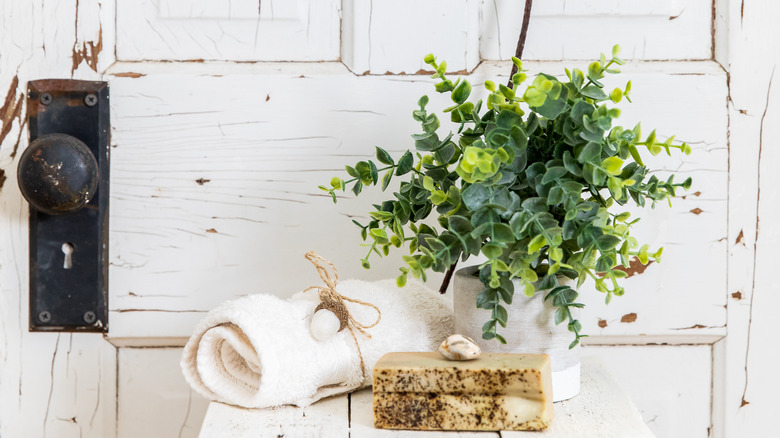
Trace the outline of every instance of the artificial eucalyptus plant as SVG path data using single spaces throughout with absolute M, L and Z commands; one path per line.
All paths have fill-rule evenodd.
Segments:
M 483 327 L 483 338 L 506 342 L 496 329 L 507 325 L 507 312 L 502 303 L 511 304 L 515 290 L 512 279 L 518 279 L 521 293 L 530 297 L 540 290 L 550 290 L 546 296 L 556 307 L 555 324 L 566 321 L 575 338 L 570 347 L 578 345 L 582 326 L 572 315 L 572 307 L 581 307 L 575 290 L 559 284 L 557 275 L 577 280 L 578 287 L 590 277 L 607 302 L 625 292 L 618 281 L 627 275 L 624 269 L 636 260 L 643 264 L 660 259 L 662 248 L 652 253 L 629 233 L 637 220 L 618 208 L 628 203 L 644 206 L 673 198 L 679 188 L 690 189 L 691 178 L 676 184 L 673 174 L 664 180 L 649 174 L 641 155 L 670 154 L 674 148 L 687 155 L 692 151 L 688 145 L 658 140 L 654 131 L 643 137 L 638 123 L 632 130 L 612 125 L 621 112 L 614 104 L 630 99 L 631 82 L 606 94 L 601 78 L 617 72 L 619 46 L 614 46 L 611 59 L 602 58 L 588 65 L 587 72 L 567 68 L 564 82 L 542 72 L 520 94 L 518 87 L 527 80 L 520 59 L 512 58 L 518 69 L 507 86 L 485 81 L 488 94 L 486 101 L 469 102 L 473 86 L 462 77 L 453 82 L 445 76 L 446 62 L 439 63 L 429 54 L 424 61 L 435 70 L 436 92 L 450 95 L 453 105 L 445 109 L 456 132 L 440 133 L 440 118 L 426 110 L 428 96 L 422 96 L 412 117 L 421 124 L 421 132 L 413 135 L 415 151 L 407 151 L 397 160 L 382 148 L 376 146 L 376 160 L 364 160 L 345 168 L 350 178 L 333 178 L 329 187 L 321 186 L 337 202 L 336 192 L 349 189 L 358 196 L 365 186 L 378 185 L 385 191 L 393 177 L 402 177 L 398 191 L 368 214 L 372 217 L 366 225 L 354 221 L 369 249 L 362 266 L 369 268 L 369 255 L 387 255 L 391 246 L 410 248 L 396 283 L 403 287 L 409 275 L 426 280 L 426 271 L 447 272 L 443 292 L 459 259 L 464 260 L 481 253 L 488 260 L 480 266 L 479 276 L 485 287 L 476 300 L 477 307 L 493 311 Z M 426 221 L 433 213 L 437 221 Z

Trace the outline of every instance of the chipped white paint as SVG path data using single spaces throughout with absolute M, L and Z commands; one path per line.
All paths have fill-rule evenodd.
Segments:
M 161 66 L 132 66 L 141 78 L 115 77 L 112 82 L 113 122 L 110 297 L 112 336 L 188 336 L 195 321 L 221 301 L 246 294 L 264 292 L 287 296 L 318 281 L 315 272 L 309 272 L 302 255 L 314 246 L 337 265 L 342 277 L 384 278 L 396 275 L 400 255 L 377 261 L 369 272 L 362 269 L 357 261 L 365 254 L 357 230 L 346 215 L 365 221 L 368 202 L 346 193 L 336 207 L 315 187 L 340 173 L 344 164 L 372 156 L 374 144 L 385 147 L 397 156 L 412 144 L 409 135 L 419 129 L 408 113 L 421 93 L 432 95 L 431 106 L 443 108 L 449 100 L 432 92 L 432 80 L 417 76 L 354 76 L 332 67 L 323 74 L 310 74 L 317 66 L 301 66 L 305 77 L 248 66 L 238 69 L 219 64 L 160 71 Z M 639 64 L 626 66 L 623 80 L 634 79 L 634 104 L 625 106 L 622 118 L 631 127 L 641 116 L 645 132 L 660 126 L 659 134 L 673 134 L 692 143 L 695 153 L 688 157 L 675 156 L 669 168 L 692 173 L 698 195 L 676 200 L 671 208 L 647 209 L 636 231 L 646 242 L 667 246 L 664 263 L 648 266 L 648 275 L 627 279 L 628 293 L 604 307 L 602 295 L 586 289 L 583 298 L 590 305 L 582 320 L 592 334 L 615 335 L 725 334 L 725 243 L 719 242 L 725 235 L 727 167 L 725 110 L 712 112 L 725 102 L 726 76 L 714 63 Z M 509 71 L 506 63 L 483 63 L 470 77 L 476 83 Z M 679 97 L 676 105 L 682 112 L 710 115 L 682 120 L 675 111 L 654 111 L 669 104 L 657 90 Z M 532 71 L 564 71 L 561 63 L 528 63 Z M 289 102 L 305 102 L 305 111 L 318 117 L 301 120 L 302 108 Z M 634 313 L 640 315 L 632 323 L 620 323 L 624 315 Z M 367 199 L 380 201 L 380 191 L 367 192 Z M 284 247 L 285 258 L 267 248 Z M 383 105 L 373 107 L 365 96 L 371 96 Z M 598 327 L 599 318 L 608 322 L 604 329 Z M 198 73 L 211 69 L 217 77 Z
M 434 1 L 404 0 L 345 0 L 343 4 L 345 21 L 342 32 L 342 61 L 356 74 L 414 74 L 420 71 L 431 71 L 431 67 L 423 63 L 423 57 L 430 52 L 447 61 L 449 71 L 470 71 L 476 67 L 480 60 L 479 42 L 481 34 L 479 19 L 482 2 L 475 0 L 438 0 Z
M 634 403 L 652 432 L 659 438 L 668 437 L 707 438 L 711 423 L 710 412 L 710 388 L 712 381 L 712 376 L 709 370 L 712 358 L 710 345 L 663 346 L 659 345 L 631 346 L 616 346 L 586 346 L 583 350 L 583 355 L 598 355 L 605 363 L 619 385 L 625 393 Z
M 731 86 L 729 95 L 731 180 L 729 187 L 729 299 L 728 307 L 729 337 L 718 361 L 725 364 L 725 426 L 717 436 L 771 436 L 777 432 L 773 422 L 780 384 L 774 373 L 780 360 L 776 340 L 776 310 L 779 306 L 777 265 L 773 262 L 780 240 L 777 223 L 780 219 L 779 197 L 780 175 L 777 170 L 780 157 L 776 146 L 780 140 L 780 56 L 778 46 L 780 31 L 774 18 L 780 14 L 780 2 L 754 2 L 733 0 L 728 2 L 726 14 L 728 26 L 728 66 Z
M 301 256 L 314 248 L 337 264 L 343 277 L 380 278 L 396 275 L 400 251 L 364 272 L 357 262 L 364 252 L 349 216 L 365 219 L 366 205 L 383 197 L 375 192 L 355 201 L 347 193 L 336 208 L 317 190 L 349 162 L 369 157 L 377 144 L 397 155 L 411 145 L 409 135 L 418 129 L 410 115 L 419 94 L 431 94 L 434 108 L 448 103 L 434 93 L 428 76 L 388 76 L 426 69 L 420 58 L 429 51 L 448 61 L 450 71 L 468 70 L 473 83 L 507 74 L 509 64 L 479 59 L 505 59 L 513 53 L 523 5 L 509 0 L 344 1 L 66 0 L 57 2 L 0 0 L 0 100 L 11 89 L 0 113 L 0 170 L 0 306 L 0 437 L 110 437 L 140 434 L 144 420 L 158 425 L 160 436 L 193 435 L 198 419 L 193 405 L 187 424 L 182 418 L 190 391 L 173 383 L 158 395 L 170 416 L 144 411 L 157 386 L 174 381 L 176 349 L 125 350 L 135 345 L 179 346 L 203 313 L 225 299 L 262 291 L 285 296 L 319 281 Z M 585 288 L 582 296 L 589 307 L 581 319 L 590 337 L 585 343 L 621 365 L 623 348 L 612 344 L 671 344 L 653 351 L 659 358 L 619 366 L 618 377 L 646 414 L 660 414 L 652 426 L 657 432 L 685 430 L 684 436 L 706 436 L 704 416 L 712 415 L 711 436 L 765 436 L 777 389 L 773 366 L 778 362 L 772 330 L 777 303 L 773 251 L 780 238 L 770 224 L 778 222 L 776 155 L 779 81 L 768 87 L 777 58 L 779 4 L 737 0 L 569 1 L 537 1 L 526 47 L 526 59 L 589 59 L 619 41 L 627 59 L 677 61 L 632 63 L 615 85 L 633 78 L 635 104 L 624 107 L 621 125 L 643 119 L 643 129 L 689 141 L 696 152 L 666 167 L 695 176 L 692 193 L 669 208 L 646 211 L 636 231 L 643 241 L 666 246 L 663 262 L 626 281 L 627 294 L 604 307 L 600 296 Z M 27 145 L 22 94 L 27 80 L 49 77 L 110 80 L 112 117 L 110 344 L 96 334 L 27 334 L 27 212 L 15 182 L 16 156 Z M 644 401 L 658 399 L 657 388 L 640 385 L 664 360 L 686 359 L 684 368 L 669 368 L 664 388 L 681 385 L 684 400 L 696 405 L 690 422 Z M 563 63 L 527 63 L 531 71 L 562 71 Z M 701 351 L 713 347 L 712 368 Z M 700 379 L 711 374 L 713 392 Z M 712 410 L 702 401 L 713 397 Z
M 246 409 L 215 402 L 210 403 L 199 437 L 206 438 L 288 437 L 339 438 L 349 436 L 349 416 L 348 395 L 342 395 L 324 399 L 306 408 L 287 406 L 265 409 Z
M 117 386 L 120 396 L 117 409 L 117 437 L 122 438 L 147 437 L 166 437 L 193 438 L 198 436 L 208 403 L 209 402 L 189 386 L 182 375 L 178 364 L 181 353 L 181 348 L 120 348 L 118 354 L 118 379 Z
M 335 60 L 339 58 L 339 23 L 340 3 L 335 0 L 223 0 L 218 2 L 198 0 L 117 0 L 117 35 L 116 54 L 118 59 L 125 61 L 165 60 L 290 61 L 312 61 Z
M 8 97 L 0 110 L 0 232 L 0 435 L 6 438 L 25 437 L 115 437 L 114 401 L 116 397 L 116 349 L 97 334 L 28 333 L 28 285 L 27 205 L 23 202 L 16 184 L 16 159 L 27 144 L 23 96 L 27 80 L 49 77 L 98 78 L 97 70 L 106 67 L 97 51 L 82 51 L 83 46 L 100 41 L 100 26 L 97 21 L 105 11 L 112 11 L 111 2 L 76 0 L 56 2 L 30 1 L 0 1 L 0 99 Z M 74 66 L 73 55 L 78 51 L 79 62 Z
M 712 0 L 645 0 L 641 1 L 619 0 L 590 0 L 586 1 L 544 0 L 533 3 L 532 23 L 529 27 L 524 58 L 542 60 L 577 59 L 592 59 L 617 42 L 622 45 L 624 58 L 642 60 L 673 60 L 694 59 L 703 60 L 712 58 L 712 41 L 711 32 Z M 513 56 L 523 16 L 524 2 L 512 0 L 484 0 L 481 14 L 481 36 L 480 51 L 484 59 L 506 59 Z

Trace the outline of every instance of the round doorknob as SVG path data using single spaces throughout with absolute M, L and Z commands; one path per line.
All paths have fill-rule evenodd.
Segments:
M 18 183 L 22 194 L 36 210 L 51 215 L 55 215 L 78 211 L 90 201 L 97 189 L 98 183 L 98 163 L 90 150 L 80 139 L 64 134 L 49 134 L 40 137 L 33 141 L 20 157 L 17 173 Z

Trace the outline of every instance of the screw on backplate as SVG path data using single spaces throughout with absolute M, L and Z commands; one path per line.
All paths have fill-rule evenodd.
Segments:
M 51 103 L 53 99 L 52 95 L 49 93 L 42 93 L 40 97 L 40 102 L 45 105 L 47 105 Z
M 84 101 L 87 106 L 91 107 L 96 105 L 98 100 L 96 95 L 92 94 L 89 94 L 85 96 Z
M 51 316 L 50 312 L 46 311 L 42 311 L 38 314 L 38 318 L 40 322 L 45 323 L 49 322 L 51 320 Z
M 83 318 L 86 323 L 91 324 L 95 322 L 96 320 L 96 315 L 93 311 L 88 311 L 84 313 Z

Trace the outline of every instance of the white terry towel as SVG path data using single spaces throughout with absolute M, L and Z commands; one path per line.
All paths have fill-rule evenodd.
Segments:
M 451 306 L 439 294 L 412 279 L 405 288 L 398 288 L 393 280 L 373 282 L 346 280 L 338 284 L 337 291 L 344 296 L 374 304 L 381 310 L 381 322 L 369 330 L 370 340 L 355 330 L 367 372 L 363 375 L 355 342 L 347 328 L 325 341 L 317 342 L 310 333 L 309 324 L 313 311 L 320 302 L 319 295 L 313 291 L 297 294 L 287 300 L 268 295 L 253 295 L 224 303 L 212 311 L 196 326 L 195 331 L 184 349 L 181 365 L 186 379 L 193 388 L 208 398 L 230 404 L 251 408 L 262 408 L 290 404 L 304 407 L 324 397 L 348 392 L 371 385 L 372 368 L 383 354 L 393 351 L 435 351 L 442 340 L 452 333 L 453 325 Z M 376 321 L 376 311 L 368 306 L 347 302 L 348 310 L 355 319 L 365 325 Z

